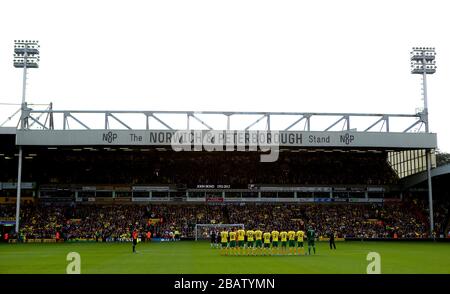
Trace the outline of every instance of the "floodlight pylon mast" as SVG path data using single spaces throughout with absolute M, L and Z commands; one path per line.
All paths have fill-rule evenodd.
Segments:
M 14 53 L 14 67 L 19 68 L 23 68 L 22 100 L 21 109 L 20 128 L 23 129 L 26 127 L 26 117 L 25 113 L 26 109 L 26 91 L 27 69 L 30 68 L 38 68 L 39 64 L 39 46 L 38 41 L 30 40 L 15 40 Z M 15 233 L 19 234 L 20 218 L 21 187 L 22 173 L 22 167 L 23 151 L 22 146 L 19 146 L 18 163 L 17 193 L 16 202 L 16 212 Z
M 436 72 L 435 59 L 435 55 L 436 55 L 434 47 L 413 47 L 413 51 L 411 53 L 411 74 L 421 74 L 422 76 L 424 108 L 422 112 L 422 119 L 425 125 L 425 129 L 426 133 L 429 133 L 429 118 L 428 107 L 427 84 L 427 74 L 433 74 Z M 430 233 L 430 237 L 434 239 L 434 228 L 433 205 L 432 180 L 431 175 L 431 166 L 432 162 L 431 153 L 431 149 L 426 149 L 427 180 L 428 188 L 429 211 Z

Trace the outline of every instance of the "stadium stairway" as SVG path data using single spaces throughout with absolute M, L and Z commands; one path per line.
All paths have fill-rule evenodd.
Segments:
M 222 212 L 223 214 L 224 222 L 225 224 L 230 223 L 229 211 L 228 210 L 227 206 L 223 206 Z

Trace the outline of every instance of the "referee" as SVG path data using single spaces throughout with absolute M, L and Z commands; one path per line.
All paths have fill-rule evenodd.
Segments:
M 132 234 L 132 239 L 133 249 L 133 253 L 136 253 L 136 249 L 134 248 L 136 248 L 138 235 L 137 230 L 134 230 Z
M 335 240 L 335 236 L 333 231 L 331 230 L 330 229 L 329 236 L 329 240 L 330 250 L 332 250 L 334 248 L 336 250 Z
M 211 248 L 215 247 L 216 239 L 216 233 L 215 231 L 211 231 L 210 236 L 210 246 Z

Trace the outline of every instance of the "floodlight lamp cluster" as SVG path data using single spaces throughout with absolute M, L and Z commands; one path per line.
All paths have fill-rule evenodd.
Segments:
M 37 43 L 40 41 L 36 40 L 14 40 L 15 43 L 26 44 L 33 43 Z
M 14 67 L 19 68 L 38 68 L 40 59 L 39 56 L 39 50 L 40 46 L 38 41 L 34 40 L 15 40 L 14 53 Z
M 427 50 L 434 51 L 435 49 L 435 47 L 414 47 L 411 49 L 416 50 Z
M 411 54 L 411 74 L 434 74 L 436 71 L 436 66 L 435 59 L 436 53 L 434 47 L 413 47 Z

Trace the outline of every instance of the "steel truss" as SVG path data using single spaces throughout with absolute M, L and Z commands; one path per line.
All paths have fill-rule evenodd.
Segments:
M 143 130 L 156 129 L 174 130 L 178 129 L 195 129 L 218 130 L 210 125 L 218 122 L 227 126 L 220 130 L 267 130 L 292 131 L 296 130 L 311 131 L 348 131 L 371 132 L 427 132 L 422 127 L 427 123 L 423 112 L 415 114 L 339 113 L 293 112 L 232 112 L 210 111 L 129 111 L 125 110 L 119 111 L 95 110 L 54 110 L 50 107 L 44 110 L 36 110 L 26 107 L 23 113 L 24 124 L 23 129 L 30 130 L 37 129 L 41 130 L 100 129 L 108 130 L 113 129 Z M 284 127 L 273 127 L 274 122 L 284 124 Z M 181 128 L 174 125 L 175 120 L 185 126 Z M 239 127 L 231 128 L 231 122 L 239 124 Z M 198 127 L 192 128 L 192 122 L 197 122 Z M 162 117 L 165 115 L 173 115 L 170 119 Z M 249 118 L 252 123 L 248 124 Z

